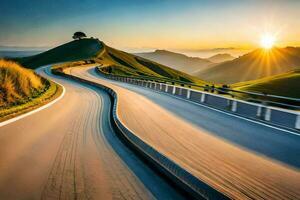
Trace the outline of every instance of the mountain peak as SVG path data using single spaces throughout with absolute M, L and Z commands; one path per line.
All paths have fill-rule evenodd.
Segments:
M 236 58 L 231 55 L 232 54 L 226 53 L 219 53 L 221 54 L 217 54 L 208 58 L 206 58 L 212 62 L 217 63 L 219 63 L 232 60 Z

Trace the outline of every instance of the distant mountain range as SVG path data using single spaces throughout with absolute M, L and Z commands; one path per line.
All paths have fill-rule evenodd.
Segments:
M 214 63 L 220 63 L 233 60 L 234 59 L 236 58 L 231 55 L 227 53 L 222 53 L 224 54 L 217 54 L 206 59 Z
M 32 50 L 28 51 L 29 50 L 19 51 L 21 50 L 15 51 L 4 51 L 0 50 L 0 58 L 11 58 L 20 57 L 31 56 L 42 52 L 44 51 L 36 51 Z
M 231 61 L 224 62 L 210 67 L 204 70 L 199 71 L 196 76 L 205 80 L 220 83 L 224 83 L 228 84 L 251 80 L 253 80 L 288 72 L 294 70 L 300 69 L 300 48 L 296 47 L 287 47 L 285 48 L 274 48 L 270 50 L 258 49 L 251 52 L 242 56 Z
M 21 46 L 8 46 L 0 45 L 0 51 L 45 51 L 51 48 L 52 47 L 35 47 L 23 46 L 25 47 Z
M 182 71 L 186 73 L 193 74 L 206 69 L 213 65 L 217 63 L 226 61 L 234 59 L 234 57 L 229 54 L 218 54 L 206 59 L 197 57 L 190 57 L 183 54 L 173 52 L 165 50 L 157 50 L 153 52 L 141 53 L 134 54 L 150 60 L 169 66 L 177 70 Z

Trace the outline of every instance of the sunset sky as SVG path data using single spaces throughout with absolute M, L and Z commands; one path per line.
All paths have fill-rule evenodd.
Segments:
M 98 0 L 24 0 L 3 0 L 0 9 L 1 16 L 0 21 L 1 28 L 0 35 L 0 46 L 22 46 L 39 47 L 43 46 L 52 47 L 69 41 L 74 32 L 80 30 L 86 32 L 88 36 L 94 36 L 117 48 L 126 49 L 150 49 L 155 48 L 192 50 L 210 48 L 226 48 L 231 47 L 247 49 L 259 47 L 259 41 L 263 34 L 270 34 L 276 36 L 276 46 L 300 46 L 300 0 L 288 1 L 248 0 L 234 1 L 226 0 L 222 1 L 180 0 L 133 0 L 129 1 L 117 0 L 102 1 Z

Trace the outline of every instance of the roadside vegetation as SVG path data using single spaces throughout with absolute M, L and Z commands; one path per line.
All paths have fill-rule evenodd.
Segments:
M 0 62 L 0 121 L 13 117 L 17 115 L 28 111 L 48 102 L 57 96 L 58 96 L 62 89 L 54 83 L 47 80 L 34 73 L 34 71 L 24 68 L 15 62 L 1 59 Z
M 233 84 L 232 87 L 237 90 L 251 92 L 255 92 L 274 95 L 289 97 L 294 98 L 299 98 L 300 100 L 300 71 L 293 71 L 295 72 L 286 73 L 278 75 L 252 81 L 237 83 L 239 84 Z

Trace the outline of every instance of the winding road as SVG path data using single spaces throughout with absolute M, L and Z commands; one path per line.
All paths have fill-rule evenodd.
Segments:
M 278 129 L 232 116 L 206 107 L 193 104 L 174 97 L 137 86 L 109 80 L 99 76 L 92 68 L 71 68 L 67 73 L 105 85 L 115 90 L 118 94 L 118 115 L 123 124 L 143 140 L 205 182 L 222 192 L 233 198 L 240 199 L 298 199 L 300 195 L 300 144 L 300 137 Z
M 48 73 L 49 67 L 45 71 L 40 68 L 39 73 L 60 83 L 66 88 L 66 94 L 62 99 L 50 107 L 13 123 L 0 127 L 0 199 L 185 199 L 184 195 L 163 179 L 143 162 L 119 140 L 111 126 L 109 115 L 111 102 L 108 95 L 102 90 L 74 81 L 63 78 L 59 78 Z M 120 120 L 126 127 L 147 143 L 203 181 L 232 198 L 239 199 L 300 199 L 300 137 L 274 128 L 251 122 L 157 92 L 137 86 L 109 80 L 99 76 L 92 67 L 79 67 L 66 70 L 70 74 L 105 85 L 113 89 L 118 95 L 118 104 L 117 113 Z
M 146 165 L 129 149 L 119 140 L 111 126 L 109 115 L 110 111 L 110 98 L 104 91 L 89 86 L 65 79 L 55 77 L 45 72 L 41 69 L 39 73 L 60 83 L 66 88 L 66 94 L 62 99 L 50 107 L 13 123 L 0 127 L 0 199 L 103 199 L 184 199 L 183 195 Z

